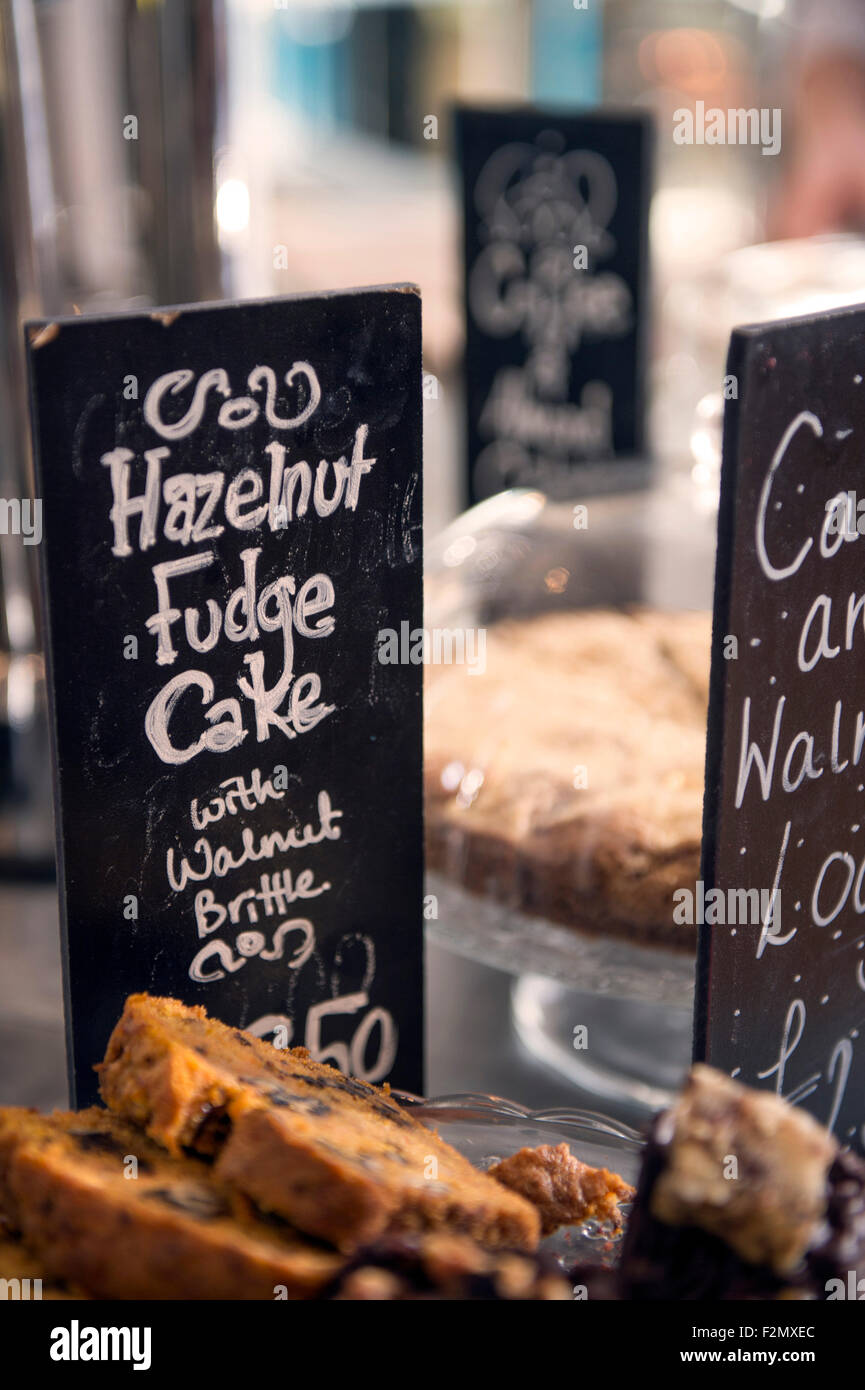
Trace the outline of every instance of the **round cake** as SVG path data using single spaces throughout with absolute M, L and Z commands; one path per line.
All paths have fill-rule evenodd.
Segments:
M 429 665 L 427 674 L 425 742 L 428 865 L 467 888 L 522 912 L 586 932 L 604 933 L 685 950 L 695 949 L 695 928 L 674 921 L 674 890 L 694 887 L 699 875 L 711 622 L 707 612 L 576 610 L 495 624 L 486 630 L 482 663 Z

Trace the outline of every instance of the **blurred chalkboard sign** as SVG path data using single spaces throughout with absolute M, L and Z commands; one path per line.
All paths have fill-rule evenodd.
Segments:
M 421 373 L 419 296 L 410 286 L 28 326 L 35 440 L 44 518 L 43 564 L 49 624 L 67 1018 L 72 1082 L 78 1104 L 95 1097 L 93 1071 L 129 991 L 177 996 L 278 1042 L 305 1043 L 317 1057 L 368 1078 L 420 1090 L 422 1020 L 421 665 L 382 662 L 380 632 L 421 626 Z
M 647 320 L 647 229 L 650 186 L 651 126 L 648 116 L 541 111 L 529 108 L 495 109 L 461 108 L 456 113 L 456 140 L 463 190 L 466 342 L 465 367 L 469 493 L 472 502 L 512 486 L 531 486 L 561 499 L 583 492 L 590 479 L 594 491 L 611 486 L 615 471 L 598 465 L 621 459 L 637 463 L 627 476 L 645 474 L 644 367 Z
M 703 860 L 705 924 L 701 929 L 696 1047 L 698 1055 L 751 1085 L 775 1089 L 831 1126 L 841 1142 L 865 1148 L 865 623 L 865 309 L 847 310 L 735 331 L 728 360 L 713 641 Z

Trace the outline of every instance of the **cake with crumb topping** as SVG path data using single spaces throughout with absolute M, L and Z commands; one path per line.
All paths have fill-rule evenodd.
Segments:
M 693 612 L 583 610 L 496 623 L 487 630 L 484 670 L 453 664 L 428 666 L 425 697 L 425 777 L 428 864 L 452 880 L 518 911 L 592 933 L 603 933 L 693 951 L 695 928 L 673 921 L 673 891 L 699 879 L 711 626 L 710 614 Z

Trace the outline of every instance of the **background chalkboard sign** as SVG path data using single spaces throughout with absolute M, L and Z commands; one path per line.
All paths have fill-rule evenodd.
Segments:
M 368 1078 L 421 1088 L 422 915 L 421 666 L 381 663 L 379 632 L 421 625 L 421 398 L 420 299 L 411 286 L 28 326 L 34 425 L 44 520 L 43 566 L 49 619 L 67 1018 L 73 1086 L 78 1104 L 95 1097 L 93 1071 L 128 992 L 171 994 L 279 1042 L 306 1043 L 315 1055 Z
M 726 404 L 713 642 L 703 859 L 704 891 L 722 890 L 725 920 L 701 928 L 696 1054 L 752 1085 L 775 1089 L 830 1125 L 842 1142 L 865 1148 L 865 602 L 865 309 L 856 309 L 739 330 L 733 334 L 728 364 L 728 394 L 738 391 Z M 750 906 L 729 896 L 737 888 L 764 895 L 755 926 Z
M 498 110 L 464 108 L 456 111 L 456 140 L 463 187 L 466 330 L 465 368 L 469 491 L 472 502 L 513 485 L 532 486 L 558 497 L 574 496 L 594 474 L 594 488 L 610 486 L 610 469 L 591 469 L 591 463 L 640 456 L 644 448 L 644 355 L 647 309 L 647 225 L 650 182 L 650 120 L 644 115 L 577 114 L 521 108 Z

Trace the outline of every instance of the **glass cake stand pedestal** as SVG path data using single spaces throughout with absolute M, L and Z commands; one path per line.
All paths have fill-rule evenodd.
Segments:
M 524 914 L 498 902 L 474 895 L 436 872 L 427 874 L 427 892 L 437 898 L 438 918 L 427 923 L 428 936 L 439 946 L 511 974 L 511 1022 L 521 1043 L 534 1058 L 573 1082 L 579 1089 L 604 1101 L 608 1111 L 637 1118 L 669 1103 L 689 1063 L 691 1054 L 694 987 L 694 955 L 602 936 L 592 936 Z
M 512 985 L 512 1020 L 521 1043 L 539 1060 L 571 1080 L 580 1089 L 603 1099 L 609 1108 L 653 1112 L 669 1104 L 680 1086 L 691 1057 L 693 1022 L 693 987 L 681 991 L 690 997 L 685 1006 L 665 1005 L 643 1000 L 586 993 L 540 975 L 528 974 L 518 977 Z
M 457 879 L 430 872 L 427 890 L 438 898 L 438 919 L 427 924 L 432 940 L 449 950 L 507 972 L 512 976 L 512 1023 L 520 1041 L 533 1057 L 618 1114 L 638 1118 L 668 1103 L 690 1061 L 694 989 L 694 955 L 607 936 L 597 936 L 525 914 L 517 904 L 468 892 Z M 550 611 L 641 604 L 662 610 L 711 609 L 717 474 L 713 474 L 701 490 L 689 476 L 670 476 L 653 489 L 592 498 L 588 530 L 575 530 L 573 505 L 552 502 L 535 491 L 514 491 L 489 499 L 457 519 L 427 550 L 426 625 L 433 627 L 485 627 L 506 618 L 527 618 Z M 548 582 L 551 573 L 568 577 L 564 595 Z

